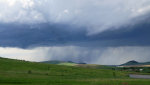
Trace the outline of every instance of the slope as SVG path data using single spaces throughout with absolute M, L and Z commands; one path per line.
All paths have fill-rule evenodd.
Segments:
M 141 83 L 144 85 L 143 82 L 147 85 L 150 83 L 150 81 L 140 80 L 135 80 L 132 82 L 131 81 L 133 80 L 128 79 L 127 74 L 124 72 L 115 71 L 111 70 L 98 69 L 84 68 L 78 67 L 64 66 L 47 64 L 32 62 L 23 61 L 17 60 L 8 59 L 0 58 L 0 85 L 117 85 L 126 82 L 131 83 L 137 83 L 142 84 Z M 137 85 L 139 84 L 135 84 Z

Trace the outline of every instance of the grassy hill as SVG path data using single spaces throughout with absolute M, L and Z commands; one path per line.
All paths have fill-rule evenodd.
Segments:
M 102 65 L 91 64 L 81 63 L 77 63 L 69 61 L 45 61 L 40 63 L 53 64 L 58 65 L 71 66 L 77 67 L 88 68 L 102 69 L 111 69 L 115 67 Z
M 88 68 L 69 66 L 65 66 L 40 63 L 30 62 L 23 61 L 17 60 L 8 59 L 0 58 L 0 85 L 149 85 L 150 81 L 149 80 L 139 79 L 132 79 L 128 78 L 127 74 L 129 74 L 126 72 L 116 71 L 108 69 L 102 69 Z
M 69 61 L 64 62 L 66 61 L 45 61 L 41 63 L 54 64 L 60 65 L 71 66 L 75 66 L 79 64 Z
M 134 61 L 130 61 L 126 63 L 122 64 L 122 66 L 129 65 L 139 65 L 140 63 L 136 61 L 132 60 Z
M 134 61 L 130 61 L 119 66 L 130 67 L 150 67 L 150 62 L 141 62 L 143 63 L 135 61 L 133 60 Z

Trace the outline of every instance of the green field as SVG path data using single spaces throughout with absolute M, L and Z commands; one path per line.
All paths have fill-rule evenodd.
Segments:
M 116 71 L 109 69 L 104 69 L 88 68 L 72 66 L 55 65 L 50 64 L 38 63 L 22 61 L 9 59 L 0 58 L 0 85 L 150 85 L 150 80 L 142 79 L 132 79 L 128 78 L 128 72 L 120 71 Z

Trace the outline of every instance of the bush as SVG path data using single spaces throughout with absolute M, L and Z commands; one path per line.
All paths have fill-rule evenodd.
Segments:
M 30 70 L 28 70 L 28 74 L 32 74 L 32 71 Z
M 113 77 L 116 78 L 116 74 L 117 73 L 113 72 Z

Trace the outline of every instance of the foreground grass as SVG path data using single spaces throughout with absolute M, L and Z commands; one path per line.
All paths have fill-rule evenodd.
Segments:
M 126 72 L 116 71 L 105 69 L 94 69 L 88 68 L 76 67 L 66 66 L 54 65 L 39 63 L 28 62 L 15 60 L 7 59 L 0 58 L 0 85 L 149 85 L 150 81 L 149 80 L 139 79 L 129 79 Z

